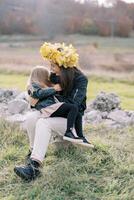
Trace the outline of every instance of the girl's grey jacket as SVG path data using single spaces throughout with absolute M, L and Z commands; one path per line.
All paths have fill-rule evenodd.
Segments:
M 36 104 L 35 106 L 31 106 L 31 108 L 34 108 L 38 110 L 42 110 L 41 109 L 51 105 L 55 103 L 56 103 L 56 101 L 54 95 L 56 94 L 56 90 L 52 87 L 46 88 L 42 88 L 39 84 L 35 83 L 32 83 L 31 87 L 32 88 L 28 90 L 28 94 L 32 97 L 36 99 L 40 99 L 39 100 Z

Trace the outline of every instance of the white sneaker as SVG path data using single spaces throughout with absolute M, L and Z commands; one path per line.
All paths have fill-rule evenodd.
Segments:
M 79 145 L 87 147 L 94 148 L 94 145 L 92 143 L 88 142 L 86 138 L 85 137 L 81 138 L 83 139 L 83 141 L 79 143 Z
M 73 133 L 71 132 L 73 131 L 69 131 L 68 133 L 67 131 L 63 137 L 63 139 L 71 142 L 78 143 L 83 142 L 83 139 L 79 138 L 80 137 L 75 137 Z

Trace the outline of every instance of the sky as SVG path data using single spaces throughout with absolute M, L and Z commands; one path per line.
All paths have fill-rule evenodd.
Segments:
M 104 5 L 111 6 L 111 3 L 108 3 L 108 0 L 102 0 L 98 0 L 98 2 L 100 5 Z M 134 0 L 121 0 L 128 3 L 134 3 Z M 84 2 L 86 0 L 75 0 L 77 1 Z M 107 4 L 105 4 L 106 2 L 107 1 Z
M 134 0 L 122 0 L 128 3 L 134 3 Z M 104 4 L 106 0 L 98 0 L 100 4 Z

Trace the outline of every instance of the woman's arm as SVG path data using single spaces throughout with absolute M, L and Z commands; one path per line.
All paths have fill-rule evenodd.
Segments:
M 82 75 L 83 76 L 80 76 L 77 78 L 76 79 L 74 82 L 75 86 L 71 93 L 65 100 L 65 102 L 68 102 L 76 104 L 79 106 L 80 106 L 86 96 L 87 88 L 88 81 L 87 77 Z

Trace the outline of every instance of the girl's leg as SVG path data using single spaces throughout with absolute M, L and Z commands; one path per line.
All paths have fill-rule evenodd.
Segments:
M 67 128 L 66 132 L 67 132 L 73 129 L 76 119 L 78 112 L 78 107 L 75 105 L 67 103 L 65 103 L 61 105 L 60 108 L 59 108 L 50 116 L 53 117 L 62 117 L 67 118 Z
M 94 148 L 94 145 L 86 139 L 86 138 L 83 134 L 82 121 L 82 117 L 81 113 L 78 113 L 77 118 L 76 116 L 75 128 L 77 135 L 83 140 L 80 144 L 79 142 L 80 145 L 92 148 Z
M 73 128 L 75 124 L 76 117 L 78 113 L 78 107 L 76 105 L 72 104 L 70 104 L 64 103 L 58 110 L 51 115 L 51 117 L 63 117 L 67 118 L 67 128 L 64 136 L 63 139 L 68 141 L 78 143 L 82 141 L 82 139 L 78 137 L 76 137 L 73 133 Z
M 83 134 L 82 121 L 82 117 L 81 113 L 78 112 L 75 123 L 75 128 L 76 132 L 79 137 L 84 137 Z

